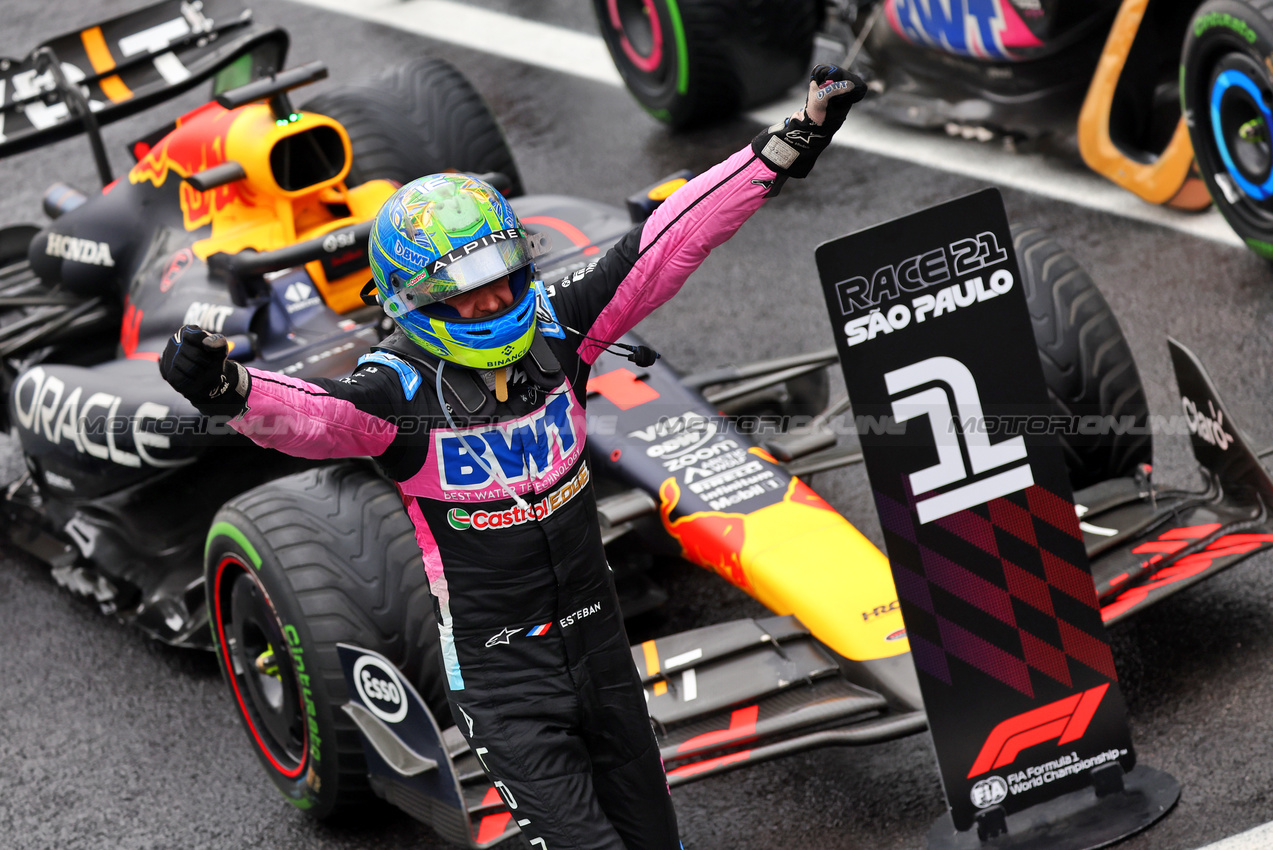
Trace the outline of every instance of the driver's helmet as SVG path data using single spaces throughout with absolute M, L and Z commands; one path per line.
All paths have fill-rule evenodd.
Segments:
M 425 176 L 400 187 L 381 207 L 374 218 L 368 252 L 378 298 L 385 312 L 414 343 L 437 357 L 473 369 L 491 369 L 506 366 L 521 358 L 531 345 L 536 325 L 536 296 L 532 284 L 533 258 L 541 252 L 542 241 L 526 233 L 506 199 L 489 184 L 462 173 L 444 173 Z M 444 300 L 500 279 L 508 274 L 514 302 L 508 308 L 490 316 L 466 320 Z

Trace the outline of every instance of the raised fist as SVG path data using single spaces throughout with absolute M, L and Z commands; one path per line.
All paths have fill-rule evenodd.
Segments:
M 866 85 L 859 77 L 835 65 L 819 65 L 812 71 L 805 107 L 783 121 L 768 128 L 752 141 L 753 151 L 780 175 L 802 178 L 808 175 L 821 152 L 829 146 L 831 138 L 843 123 L 852 105 L 862 99 L 866 92 Z
M 843 124 L 851 107 L 865 96 L 868 87 L 857 75 L 835 65 L 817 65 L 812 72 L 803 116 L 833 133 Z
M 186 324 L 169 339 L 159 364 L 162 377 L 205 415 L 237 415 L 244 409 L 250 385 L 250 375 L 242 365 L 228 359 L 229 346 L 225 336 L 210 333 L 196 326 Z

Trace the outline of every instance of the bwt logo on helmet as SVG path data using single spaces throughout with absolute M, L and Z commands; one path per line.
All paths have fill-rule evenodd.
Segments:
M 479 490 L 494 482 L 493 474 L 467 452 L 465 446 L 480 457 L 488 468 L 498 463 L 498 469 L 509 483 L 522 482 L 541 477 L 551 469 L 558 460 L 567 461 L 578 442 L 572 415 L 575 405 L 570 393 L 556 395 L 543 407 L 531 415 L 496 425 L 459 432 L 435 432 L 435 453 L 438 458 L 441 484 L 445 490 Z
M 390 665 L 370 655 L 363 655 L 354 663 L 353 676 L 357 691 L 364 704 L 375 716 L 388 723 L 397 723 L 404 719 L 408 710 L 408 705 L 405 692 L 396 674 Z
M 402 240 L 398 240 L 393 243 L 393 250 L 396 255 L 417 266 L 426 266 L 429 262 L 428 256 L 413 249 Z

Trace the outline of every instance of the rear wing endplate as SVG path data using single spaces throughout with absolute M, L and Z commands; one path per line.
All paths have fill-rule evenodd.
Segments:
M 217 88 L 232 88 L 281 69 L 290 40 L 282 29 L 257 26 L 250 11 L 233 0 L 163 0 L 159 3 L 44 42 L 22 60 L 0 58 L 0 158 L 65 139 L 87 129 L 79 105 L 86 102 L 98 126 L 111 123 L 181 94 L 220 71 L 226 71 Z M 59 84 L 59 76 L 77 91 L 66 92 Z M 54 61 L 61 70 L 60 76 L 52 66 Z

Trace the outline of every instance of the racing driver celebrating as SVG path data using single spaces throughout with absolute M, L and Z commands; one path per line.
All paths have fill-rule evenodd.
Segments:
M 584 450 L 586 383 L 597 354 L 671 296 L 714 247 L 726 241 L 790 177 L 804 177 L 865 89 L 860 78 L 825 64 L 814 69 L 804 110 L 762 131 L 751 144 L 682 187 L 596 261 L 550 295 L 533 274 L 538 246 L 497 190 L 464 174 L 423 176 L 399 189 L 375 215 L 368 251 L 377 298 L 397 328 L 343 380 L 300 380 L 230 362 L 225 338 L 188 325 L 171 338 L 159 364 L 163 376 L 205 414 L 232 417 L 229 424 L 261 445 L 307 459 L 370 455 L 397 484 L 421 548 L 439 625 L 445 679 L 454 720 L 515 815 L 528 848 L 676 850 L 680 846 L 674 810 L 605 558 Z M 481 528 L 467 519 L 479 509 L 492 519 Z

